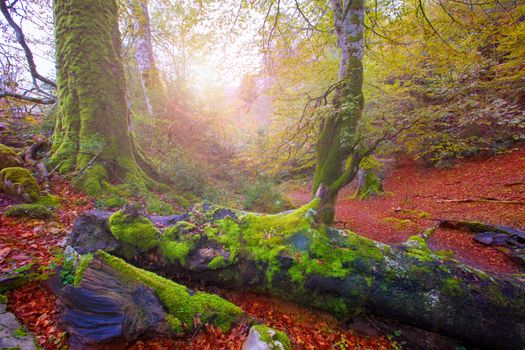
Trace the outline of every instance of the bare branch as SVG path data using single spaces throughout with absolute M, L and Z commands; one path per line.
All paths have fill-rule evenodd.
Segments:
M 38 80 L 53 87 L 56 87 L 56 83 L 53 81 L 39 74 L 36 68 L 36 65 L 34 61 L 33 55 L 26 41 L 25 36 L 20 26 L 14 21 L 9 12 L 9 8 L 13 6 L 16 2 L 8 6 L 6 2 L 8 0 L 0 1 L 0 9 L 5 18 L 9 24 L 15 32 L 17 41 L 22 47 L 25 53 L 26 58 L 28 63 L 34 86 L 38 89 Z
M 38 97 L 28 96 L 21 94 L 16 93 L 12 92 L 4 91 L 0 93 L 0 98 L 4 98 L 9 97 L 29 102 L 38 103 L 36 104 L 50 105 L 56 103 L 56 100 L 52 97 L 47 97 L 42 98 Z

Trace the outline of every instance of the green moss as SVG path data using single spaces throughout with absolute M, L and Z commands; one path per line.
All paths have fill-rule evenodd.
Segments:
M 83 276 L 83 275 L 85 271 L 86 270 L 93 259 L 93 254 L 89 253 L 81 256 L 75 273 L 73 285 L 77 288 L 82 280 Z
M 393 217 L 386 217 L 382 219 L 385 223 L 386 223 L 393 226 L 395 229 L 400 230 L 405 230 L 414 227 L 414 222 L 408 219 L 401 219 Z
M 159 233 L 156 227 L 151 222 L 151 221 L 144 217 L 130 217 L 121 211 L 118 211 L 109 217 L 109 224 L 111 232 L 116 238 L 125 243 L 132 246 L 138 250 L 144 252 L 158 245 L 158 238 Z
M 46 194 L 48 195 L 40 196 L 36 202 L 38 204 L 48 207 L 59 207 L 61 203 L 62 199 L 60 197 L 52 195 Z
M 167 194 L 167 197 L 176 203 L 184 208 L 189 208 L 191 205 L 190 201 L 187 200 L 187 199 L 180 195 L 172 192 Z
M 317 227 L 312 219 L 316 202 L 288 213 L 272 215 L 262 215 L 248 214 L 236 220 L 225 218 L 216 222 L 216 228 L 209 226 L 204 231 L 208 239 L 215 240 L 230 252 L 229 262 L 233 262 L 241 255 L 255 261 L 259 270 L 264 271 L 266 288 L 272 288 L 272 279 L 276 273 L 283 270 L 281 263 L 281 256 L 293 261 L 288 269 L 289 279 L 297 284 L 293 287 L 299 294 L 306 275 L 314 275 L 344 279 L 349 277 L 357 269 L 365 268 L 370 260 L 381 261 L 383 257 L 384 251 L 372 241 L 351 232 L 342 233 L 336 230 L 328 230 L 325 226 Z M 335 305 L 329 306 L 326 302 L 319 306 L 323 308 L 332 307 L 347 312 L 347 307 L 344 300 L 338 299 Z M 371 287 L 372 280 L 354 280 L 355 287 L 365 291 Z M 340 248 L 334 249 L 333 240 L 337 240 Z M 360 301 L 355 301 L 358 306 Z
M 120 208 L 124 206 L 128 201 L 126 198 L 121 196 L 121 195 L 113 193 L 110 193 L 110 194 L 102 196 L 101 198 L 97 199 L 96 203 L 97 207 L 102 208 L 110 209 L 113 208 Z
M 159 276 L 151 272 L 137 268 L 116 257 L 99 250 L 96 254 L 101 257 L 107 264 L 119 271 L 124 279 L 142 283 L 152 288 L 169 313 L 172 317 L 169 322 L 173 326 L 177 329 L 181 328 L 174 319 L 180 320 L 184 329 L 192 330 L 194 317 L 199 314 L 203 323 L 213 323 L 225 331 L 229 329 L 234 321 L 243 314 L 242 310 L 233 304 L 215 295 L 199 292 L 190 295 L 189 290 L 184 286 Z
M 27 169 L 19 167 L 9 167 L 1 170 L 0 173 L 0 189 L 14 196 L 22 197 L 26 200 L 34 202 L 40 197 L 40 188 L 36 180 Z
M 403 215 L 410 216 L 408 217 L 423 218 L 431 218 L 431 214 L 427 212 L 422 210 L 417 210 L 403 209 L 399 212 Z
M 17 338 L 23 338 L 29 335 L 29 334 L 25 328 L 21 327 L 14 331 L 13 336 Z
M 462 289 L 461 288 L 461 279 L 457 277 L 450 277 L 444 280 L 444 290 L 447 294 L 454 295 L 460 294 Z
M 47 219 L 52 216 L 52 212 L 44 206 L 39 204 L 23 204 L 19 205 L 12 205 L 5 210 L 4 215 L 8 217 L 30 218 L 33 219 Z
M 91 196 L 98 196 L 104 193 L 104 184 L 108 179 L 107 172 L 105 168 L 102 164 L 96 163 L 90 166 L 85 172 L 84 174 L 79 177 L 75 180 L 75 186 L 81 189 Z
M 424 262 L 436 261 L 437 260 L 450 259 L 454 252 L 448 251 L 433 251 L 429 249 L 426 242 L 422 237 L 418 236 L 411 236 L 404 244 L 408 256 L 412 257 Z
M 183 239 L 184 236 L 196 229 L 196 225 L 185 221 L 179 221 L 174 225 L 170 227 L 166 228 L 166 229 L 162 235 L 163 239 L 167 239 L 174 240 Z
M 0 304 L 6 304 L 8 300 L 7 296 L 4 294 L 0 294 Z
M 182 265 L 186 262 L 186 258 L 193 246 L 193 243 L 189 241 L 185 242 L 163 241 L 161 243 L 161 250 L 164 256 L 171 262 L 179 261 Z
M 170 215 L 174 213 L 174 208 L 170 205 L 159 198 L 157 195 L 153 194 L 147 194 L 146 197 L 146 208 L 149 213 L 152 213 L 160 215 Z
M 282 332 L 283 331 L 276 330 L 265 325 L 255 325 L 251 327 L 254 328 L 260 336 L 261 340 L 269 345 L 269 349 L 274 349 L 291 350 L 292 348 L 291 342 L 289 338 L 286 333 Z M 282 347 L 278 344 L 276 342 L 282 343 Z
M 189 235 L 197 227 L 193 224 L 185 221 L 181 221 L 172 226 L 167 228 L 162 235 L 160 245 L 162 254 L 171 262 L 179 261 L 182 265 L 186 262 L 186 258 L 195 245 L 196 240 L 200 239 L 198 235 Z
M 214 258 L 208 263 L 208 267 L 213 270 L 214 270 L 226 267 L 227 265 L 224 256 L 220 255 Z
M 0 170 L 10 167 L 17 167 L 21 165 L 22 163 L 16 152 L 11 148 L 5 145 L 0 143 Z
M 175 335 L 182 334 L 184 331 L 183 325 L 181 320 L 173 316 L 174 315 L 167 314 L 166 316 L 166 320 L 168 323 L 170 327 L 171 332 Z

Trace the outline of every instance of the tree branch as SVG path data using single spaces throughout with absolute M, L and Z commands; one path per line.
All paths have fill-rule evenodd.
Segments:
M 13 7 L 14 3 L 8 7 L 6 1 L 8 0 L 0 1 L 0 9 L 5 18 L 10 26 L 12 27 L 15 32 L 17 41 L 22 47 L 25 53 L 26 58 L 29 66 L 31 75 L 33 79 L 34 86 L 38 89 L 38 80 L 53 87 L 56 87 L 56 83 L 53 81 L 39 74 L 36 68 L 36 65 L 34 61 L 33 55 L 26 41 L 25 36 L 20 26 L 14 21 L 9 12 L 9 7 Z
M 42 98 L 30 96 L 27 96 L 13 92 L 3 91 L 4 92 L 0 92 L 0 98 L 4 98 L 9 97 L 34 103 L 46 105 L 50 105 L 56 103 L 56 99 L 52 97 Z

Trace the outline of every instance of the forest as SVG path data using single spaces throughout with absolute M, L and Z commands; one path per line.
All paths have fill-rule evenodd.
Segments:
M 169 349 L 263 350 L 366 349 L 397 350 L 525 349 L 525 0 L 0 0 L 0 329 L 0 350 Z

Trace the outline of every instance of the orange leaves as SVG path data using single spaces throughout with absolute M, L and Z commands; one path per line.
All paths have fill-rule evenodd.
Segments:
M 55 296 L 46 290 L 37 282 L 32 282 L 10 293 L 8 307 L 10 311 L 14 313 L 35 336 L 37 342 L 45 349 L 60 349 L 65 343 L 67 334 L 58 328 L 57 323 L 59 312 L 57 305 Z
M 0 216 L 0 274 L 34 265 L 42 267 L 49 266 L 53 260 L 55 252 L 76 218 L 77 214 L 92 207 L 89 199 L 85 196 L 71 190 L 69 186 L 62 178 L 55 176 L 52 182 L 52 193 L 58 195 L 63 198 L 61 207 L 57 210 L 56 217 L 49 221 L 16 219 Z M 14 313 L 36 337 L 37 342 L 45 349 L 58 349 L 65 345 L 66 335 L 57 325 L 59 313 L 54 295 L 46 290 L 37 282 L 32 282 L 10 293 L 8 306 L 10 311 Z

